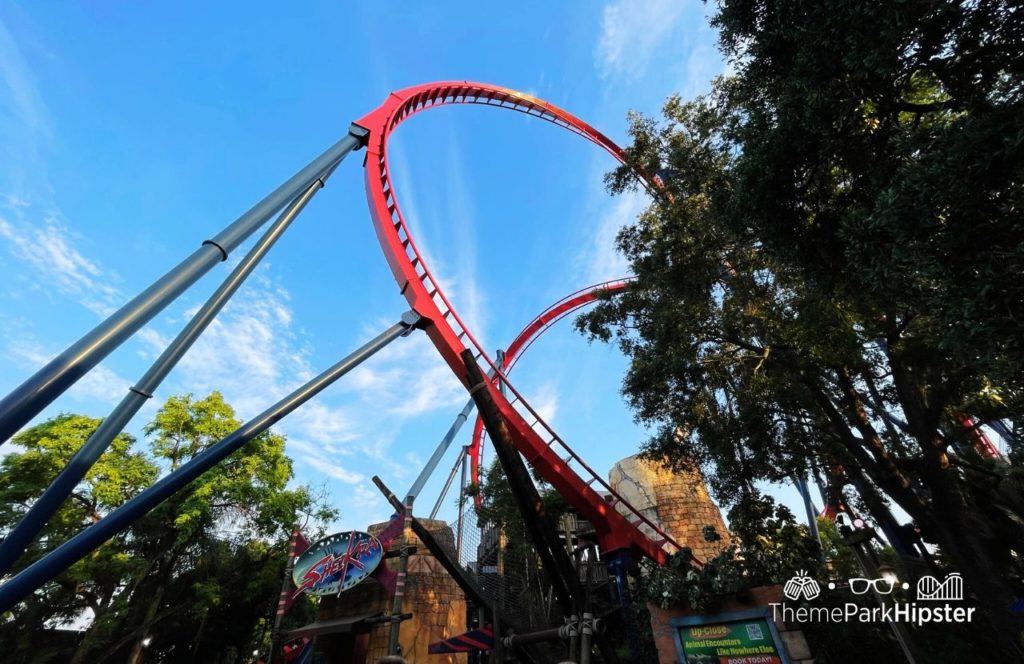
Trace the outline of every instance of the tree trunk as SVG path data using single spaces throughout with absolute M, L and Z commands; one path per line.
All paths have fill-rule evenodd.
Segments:
M 127 660 L 127 664 L 139 664 L 142 660 L 142 651 L 145 646 L 144 641 L 149 631 L 153 624 L 163 596 L 166 588 L 166 576 L 157 587 L 147 607 L 146 613 L 142 624 L 136 632 L 135 642 Z
M 1024 619 L 1011 615 L 1009 610 L 1013 599 L 1007 583 L 1007 569 L 985 544 L 978 526 L 968 518 L 968 507 L 956 484 L 944 453 L 945 441 L 935 437 L 932 415 L 917 386 L 893 362 L 893 371 L 903 410 L 922 452 L 919 468 L 919 478 L 930 499 L 923 500 L 917 490 L 905 483 L 905 478 L 891 472 L 891 459 L 867 458 L 853 441 L 847 441 L 847 447 L 858 459 L 864 472 L 912 517 L 927 535 L 936 541 L 975 596 L 983 615 L 978 617 L 978 632 L 988 637 L 1000 651 L 1009 654 L 1008 661 L 1024 660 L 1018 639 L 1024 624 Z M 842 436 L 845 425 L 838 413 L 833 411 L 828 415 Z M 864 426 L 861 433 L 866 436 L 871 432 Z M 831 404 L 822 400 L 823 407 L 827 410 Z M 847 398 L 851 396 L 848 385 Z
M 178 556 L 178 550 L 176 548 L 166 554 L 164 569 L 160 570 L 159 582 L 150 597 L 142 623 L 137 629 L 135 635 L 135 642 L 127 660 L 127 664 L 139 664 L 142 660 L 142 651 L 145 646 L 143 642 L 156 621 L 157 614 L 168 584 L 171 578 Z
M 204 611 L 195 635 L 192 642 L 190 651 L 194 658 L 198 657 L 199 651 L 206 627 L 209 613 L 209 611 Z
M 91 648 L 90 641 L 88 637 L 89 633 L 87 630 L 81 641 L 78 645 L 72 657 L 69 661 L 69 664 L 84 664 L 86 656 L 88 655 Z
M 946 471 L 929 463 L 921 475 L 932 492 L 934 519 L 920 525 L 933 533 L 943 552 L 947 554 L 955 569 L 961 572 L 967 585 L 973 592 L 983 613 L 981 634 L 985 634 L 1004 652 L 1015 655 L 1006 660 L 1024 661 L 1024 651 L 1020 649 L 1019 637 L 1024 626 L 1024 619 L 1010 614 L 1010 607 L 1014 599 L 1007 583 L 1007 571 L 998 561 L 979 536 L 977 527 L 966 518 L 965 507 Z

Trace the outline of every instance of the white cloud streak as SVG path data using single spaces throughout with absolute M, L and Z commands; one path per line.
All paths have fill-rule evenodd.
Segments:
M 28 200 L 30 183 L 42 181 L 40 177 L 43 172 L 40 150 L 51 138 L 49 113 L 38 91 L 33 75 L 14 37 L 0 18 L 0 142 L 4 147 L 6 165 L 2 170 L 2 188 L 17 199 Z
M 634 223 L 641 212 L 648 206 L 650 201 L 645 192 L 639 191 L 627 191 L 610 200 L 605 196 L 599 200 L 606 209 L 600 215 L 590 238 L 590 242 L 585 244 L 575 260 L 578 272 L 584 277 L 587 283 L 596 283 L 631 275 L 630 263 L 618 249 L 616 239 L 619 232 L 624 226 Z
M 68 396 L 78 401 L 97 400 L 111 405 L 117 403 L 125 394 L 131 383 L 125 378 L 101 363 L 84 376 L 67 391 Z M 16 338 L 7 337 L 6 354 L 17 366 L 30 370 L 38 369 L 54 358 L 57 353 L 50 351 L 39 341 L 23 334 Z
M 422 332 L 396 341 L 274 426 L 288 437 L 288 451 L 302 470 L 346 484 L 345 495 L 368 482 L 368 469 L 401 480 L 407 473 L 402 460 L 393 458 L 390 449 L 407 421 L 445 408 L 454 412 L 466 394 Z M 185 357 L 159 396 L 183 392 L 203 394 L 215 389 L 221 391 L 242 419 L 250 419 L 326 367 L 312 366 L 313 349 L 304 330 L 297 324 L 289 293 L 272 278 L 270 266 L 264 264 L 229 303 Z M 150 328 L 143 336 L 155 356 L 169 340 L 167 335 Z M 381 320 L 365 325 L 353 345 L 367 341 L 393 322 Z
M 605 6 L 602 16 L 601 34 L 595 53 L 599 72 L 604 76 L 621 76 L 627 78 L 634 78 L 642 74 L 654 56 L 656 51 L 672 34 L 683 15 L 687 4 L 679 0 L 619 0 Z
M 31 273 L 29 280 L 39 288 L 50 287 L 62 294 L 71 296 L 86 308 L 101 316 L 108 316 L 124 299 L 118 289 L 108 283 L 117 280 L 116 276 L 82 254 L 75 246 L 75 239 L 67 226 L 60 222 L 56 213 L 45 214 L 41 224 L 25 222 L 26 211 L 24 203 L 15 206 L 7 208 L 8 213 L 13 212 L 18 219 L 14 219 L 8 215 L 0 216 L 0 240 L 5 241 L 9 252 Z

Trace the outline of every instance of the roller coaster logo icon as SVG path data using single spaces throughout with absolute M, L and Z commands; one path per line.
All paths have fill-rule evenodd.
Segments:
M 921 577 L 917 582 L 916 590 L 918 600 L 949 601 L 963 600 L 963 580 L 959 573 L 951 573 L 941 582 L 934 577 L 926 575 Z
M 820 586 L 815 579 L 808 575 L 806 571 L 800 570 L 797 574 L 786 583 L 783 589 L 783 593 L 787 599 L 794 601 L 801 599 L 812 600 L 818 597 L 821 592 Z

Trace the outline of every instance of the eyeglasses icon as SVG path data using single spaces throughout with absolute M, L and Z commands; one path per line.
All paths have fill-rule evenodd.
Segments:
M 883 578 L 870 579 L 864 578 L 851 578 L 849 581 L 849 588 L 852 593 L 859 595 L 867 593 L 869 589 L 873 587 L 876 592 L 883 595 L 887 595 L 892 593 L 896 585 L 894 580 Z

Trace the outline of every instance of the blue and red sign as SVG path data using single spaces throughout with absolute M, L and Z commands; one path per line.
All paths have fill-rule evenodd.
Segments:
M 372 535 L 359 531 L 349 531 L 325 537 L 311 546 L 296 560 L 293 573 L 293 581 L 297 588 L 294 597 L 305 591 L 315 595 L 327 595 L 340 593 L 354 586 L 373 573 L 383 558 L 383 549 L 379 540 Z

